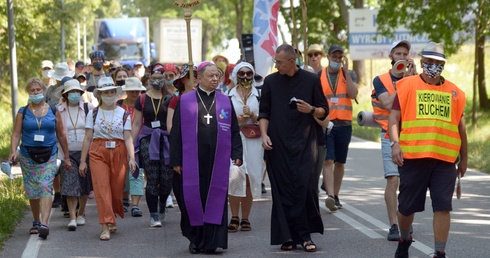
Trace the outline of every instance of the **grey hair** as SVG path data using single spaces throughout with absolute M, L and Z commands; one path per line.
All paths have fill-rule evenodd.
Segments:
M 25 91 L 28 93 L 31 86 L 37 84 L 42 87 L 43 93 L 45 92 L 47 87 L 46 86 L 44 82 L 41 79 L 37 78 L 31 78 L 27 80 L 26 85 Z
M 282 52 L 289 58 L 295 59 L 297 56 L 295 50 L 291 45 L 287 44 L 282 44 L 276 49 L 275 53 L 277 54 L 281 52 Z

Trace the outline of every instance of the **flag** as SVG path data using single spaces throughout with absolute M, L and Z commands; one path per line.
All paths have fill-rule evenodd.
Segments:
M 277 25 L 278 19 L 278 13 L 280 5 L 280 0 L 254 0 L 253 31 L 253 39 L 254 61 L 256 74 L 260 75 L 263 77 L 267 76 L 271 71 L 274 64 L 274 59 L 275 51 L 278 45 L 278 29 Z

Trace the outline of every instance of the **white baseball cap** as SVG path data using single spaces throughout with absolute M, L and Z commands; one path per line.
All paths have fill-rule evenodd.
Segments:
M 390 50 L 390 54 L 392 53 L 393 49 L 399 46 L 399 45 L 403 44 L 407 45 L 409 51 L 411 49 L 411 45 L 408 41 L 404 40 L 397 40 L 399 41 L 394 41 L 391 46 Z

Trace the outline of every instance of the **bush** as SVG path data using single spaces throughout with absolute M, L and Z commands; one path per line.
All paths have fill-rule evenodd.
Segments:
M 11 180 L 3 175 L 0 179 L 0 225 L 2 225 L 0 228 L 0 250 L 3 249 L 4 243 L 11 235 L 18 223 L 22 220 L 25 211 L 28 205 L 28 201 L 25 195 L 23 184 L 23 179 L 19 177 Z

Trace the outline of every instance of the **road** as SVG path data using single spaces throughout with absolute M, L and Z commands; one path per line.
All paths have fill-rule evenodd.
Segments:
M 340 199 L 344 208 L 331 214 L 322 203 L 326 196 L 322 191 L 320 198 L 322 218 L 325 226 L 324 235 L 313 234 L 312 237 L 318 247 L 318 252 L 306 254 L 300 249 L 290 252 L 280 251 L 279 246 L 270 246 L 270 225 L 271 199 L 270 190 L 254 203 L 250 220 L 252 224 L 252 232 L 229 233 L 227 250 L 218 249 L 222 256 L 231 257 L 301 257 L 305 255 L 316 257 L 393 257 L 397 244 L 386 240 L 388 225 L 383 195 L 385 183 L 382 170 L 380 148 L 379 144 L 354 138 L 351 143 Z M 31 236 L 27 233 L 31 225 L 32 216 L 28 210 L 26 215 L 1 253 L 0 257 L 54 258 L 59 257 L 187 257 L 191 256 L 187 250 L 188 242 L 181 234 L 179 228 L 180 213 L 178 207 L 169 209 L 162 228 L 149 228 L 149 215 L 145 203 L 142 204 L 144 216 L 139 218 L 129 216 L 122 220 L 118 220 L 118 232 L 112 235 L 111 241 L 104 242 L 99 240 L 100 227 L 97 223 L 95 201 L 90 199 L 87 210 L 87 224 L 72 232 L 67 231 L 66 226 L 69 222 L 59 209 L 54 210 L 50 222 L 50 234 L 47 240 L 41 240 L 35 235 Z M 446 250 L 449 257 L 489 257 L 490 249 L 487 245 L 490 238 L 490 176 L 470 169 L 462 180 L 462 198 L 458 200 L 454 196 L 451 231 Z M 414 227 L 414 242 L 410 250 L 410 257 L 427 257 L 433 252 L 432 215 L 429 195 L 426 204 L 426 211 L 415 216 Z

